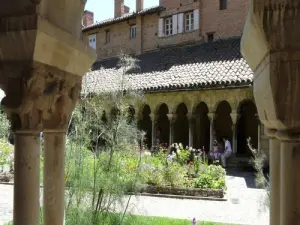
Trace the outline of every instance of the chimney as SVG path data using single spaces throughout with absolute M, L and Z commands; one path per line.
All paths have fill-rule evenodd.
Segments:
M 124 12 L 125 14 L 130 12 L 130 7 L 124 5 Z
M 143 10 L 144 8 L 144 0 L 136 0 L 136 12 L 139 12 Z
M 90 26 L 90 25 L 94 24 L 94 13 L 90 11 L 86 10 L 84 12 L 82 23 L 84 27 Z
M 124 15 L 125 8 L 124 5 L 124 0 L 115 0 L 115 10 L 114 17 L 117 18 L 122 16 L 123 15 Z

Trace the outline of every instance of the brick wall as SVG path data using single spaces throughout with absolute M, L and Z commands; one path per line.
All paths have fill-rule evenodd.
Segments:
M 118 55 L 121 50 L 125 53 L 132 54 L 139 54 L 147 51 L 154 50 L 158 48 L 172 45 L 197 42 L 206 39 L 207 33 L 214 32 L 215 38 L 225 38 L 233 36 L 240 36 L 243 30 L 247 12 L 247 4 L 248 0 L 228 0 L 228 8 L 225 10 L 220 10 L 219 5 L 219 0 L 160 0 L 161 4 L 166 7 L 166 11 L 159 13 L 155 13 L 137 17 L 137 18 L 107 26 L 86 32 L 85 36 L 93 33 L 97 33 L 97 52 L 99 58 L 106 58 Z M 196 9 L 200 9 L 199 24 L 199 29 L 190 32 L 186 32 L 165 37 L 158 37 L 158 24 L 159 18 L 165 17 L 171 15 L 189 11 Z M 130 39 L 130 24 L 136 24 L 137 34 L 136 39 Z M 110 29 L 110 42 L 105 44 L 105 30 Z M 115 0 L 119 3 L 124 2 L 121 0 Z
M 244 25 L 248 9 L 248 0 L 228 0 L 228 8 L 225 10 L 219 10 L 219 0 L 202 0 L 201 19 L 200 25 L 202 33 L 205 37 L 207 32 L 215 32 L 215 38 L 224 38 L 234 36 L 240 36 L 243 30 Z
M 83 21 L 82 22 L 84 27 L 91 25 L 94 23 L 94 13 L 86 10 L 85 9 L 83 17 Z

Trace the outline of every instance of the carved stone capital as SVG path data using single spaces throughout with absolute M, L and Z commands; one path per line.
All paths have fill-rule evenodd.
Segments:
M 195 117 L 196 116 L 192 113 L 187 113 L 186 115 L 189 121 L 191 122 Z
M 240 116 L 240 114 L 236 113 L 231 113 L 230 115 L 234 126 L 236 124 Z
M 169 121 L 171 124 L 175 123 L 176 119 L 177 119 L 177 115 L 175 114 L 167 114 L 167 116 L 169 120 Z
M 207 114 L 208 117 L 210 121 L 213 121 L 215 119 L 216 115 L 214 112 L 211 112 Z
M 156 114 L 151 113 L 150 116 L 150 117 L 153 123 L 154 121 L 156 124 L 158 117 L 158 115 Z
M 35 62 L 27 71 L 26 76 L 11 79 L 7 77 L 5 89 L 6 94 L 1 103 L 11 122 L 13 131 L 31 130 L 40 131 L 44 129 L 54 130 L 67 129 L 70 116 L 75 106 L 80 94 L 81 88 L 81 77 L 57 69 L 40 63 Z M 12 82 L 13 79 L 15 83 Z
M 300 29 L 300 13 L 300 9 L 299 0 L 290 0 L 286 1 L 282 0 L 271 1 L 265 0 L 251 0 L 249 6 L 249 11 L 245 26 L 241 43 L 241 51 L 248 64 L 254 73 L 254 83 L 253 88 L 254 96 L 259 116 L 263 124 L 270 129 L 296 131 L 300 131 L 300 96 L 296 94 L 299 89 L 300 83 L 299 75 L 300 59 L 299 41 Z

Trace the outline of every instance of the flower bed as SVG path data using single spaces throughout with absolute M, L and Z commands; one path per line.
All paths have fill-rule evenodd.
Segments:
M 146 186 L 140 189 L 140 193 L 159 194 L 175 195 L 186 196 L 206 197 L 217 198 L 224 198 L 224 190 L 222 189 L 210 189 L 190 188 L 186 188 L 166 187 L 157 187 L 149 185 Z
M 191 148 L 183 148 L 181 144 L 176 144 L 172 146 L 173 150 L 169 151 L 162 147 L 154 154 L 150 156 L 145 154 L 142 158 L 141 169 L 141 183 L 147 185 L 137 191 L 142 193 L 157 194 L 179 195 L 203 197 L 223 198 L 226 188 L 225 180 L 226 176 L 226 172 L 220 165 L 209 165 L 207 161 L 207 157 L 203 151 L 199 150 L 197 151 Z

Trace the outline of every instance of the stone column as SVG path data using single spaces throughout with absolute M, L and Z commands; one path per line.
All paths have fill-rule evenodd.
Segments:
M 230 114 L 232 121 L 232 133 L 233 131 L 232 143 L 233 153 L 236 154 L 237 152 L 237 127 L 236 125 L 240 115 L 237 113 L 232 113 Z
M 151 148 L 153 150 L 156 145 L 156 122 L 157 116 L 154 114 L 150 114 L 150 116 L 152 123 L 152 137 L 151 137 L 152 139 L 151 144 L 152 142 L 151 146 L 152 144 Z
M 290 133 L 277 131 L 275 136 L 281 141 L 280 148 L 280 211 L 280 225 L 290 224 L 291 225 L 300 225 L 300 173 L 299 175 L 300 165 L 299 163 L 300 159 L 300 140 L 299 135 L 293 137 Z M 271 216 L 274 216 L 273 212 Z
M 169 138 L 169 145 L 172 145 L 174 141 L 174 124 L 176 120 L 176 114 L 167 114 L 169 121 L 170 125 Z
M 280 166 L 280 142 L 279 140 L 275 138 L 275 134 L 276 130 L 274 130 L 266 129 L 266 134 L 270 137 L 269 144 L 270 142 L 269 150 L 270 160 L 269 158 L 270 164 L 270 182 L 271 186 L 270 197 L 270 225 L 279 225 L 280 223 Z
M 210 121 L 210 149 L 208 150 L 212 151 L 213 146 L 214 134 L 214 125 L 215 113 L 208 113 L 208 117 Z
M 40 132 L 36 131 L 15 131 L 15 151 L 14 174 L 14 208 L 13 215 L 14 225 L 38 225 L 39 223 L 40 206 L 39 202 L 40 184 L 40 139 Z
M 44 133 L 44 201 L 44 225 L 63 225 L 64 221 L 64 209 L 65 187 L 65 173 L 64 169 L 65 159 L 65 151 L 66 137 L 65 132 L 55 131 L 49 131 L 45 130 Z
M 258 134 L 258 139 L 257 148 L 260 152 L 261 148 L 261 122 L 260 122 L 258 114 L 256 114 L 256 116 L 258 124 L 258 132 L 257 136 Z
M 194 119 L 194 115 L 192 113 L 188 113 L 187 115 L 189 126 L 189 147 L 193 147 L 193 137 L 194 139 L 193 135 L 193 133 L 194 123 L 193 125 Z

